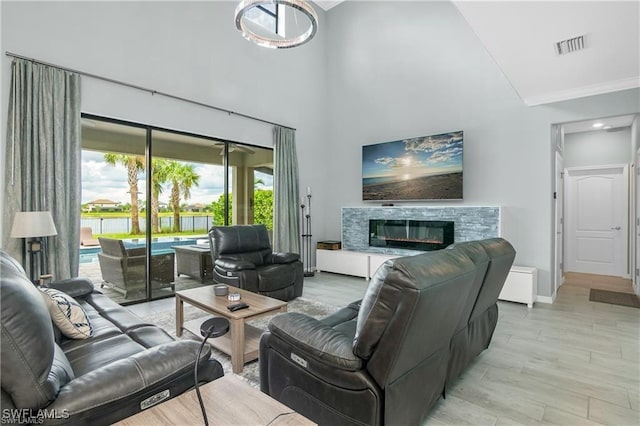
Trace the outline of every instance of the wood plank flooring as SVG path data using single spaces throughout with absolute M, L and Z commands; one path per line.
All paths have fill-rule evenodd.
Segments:
M 639 425 L 640 353 L 640 309 L 588 301 L 590 285 L 594 284 L 603 289 L 622 292 L 624 283 L 621 279 L 583 274 L 571 275 L 560 288 L 554 305 L 537 303 L 529 310 L 526 306 L 507 302 L 499 302 L 499 321 L 490 347 L 479 356 L 450 390 L 450 396 L 438 403 L 425 424 L 432 425 L 448 424 L 525 425 L 535 424 L 554 425 Z
M 607 290 L 623 291 L 623 284 L 616 279 L 585 274 L 568 274 L 554 304 L 536 303 L 532 310 L 522 304 L 499 302 L 499 320 L 491 345 L 463 373 L 448 393 L 447 399 L 438 401 L 424 425 L 640 425 L 640 309 L 588 301 L 590 285 Z M 363 297 L 367 284 L 365 279 L 323 272 L 305 279 L 303 297 L 337 306 L 342 306 Z M 133 310 L 174 308 L 170 302 L 161 301 L 129 307 Z

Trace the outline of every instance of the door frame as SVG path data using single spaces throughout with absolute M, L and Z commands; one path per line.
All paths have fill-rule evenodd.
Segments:
M 564 246 L 565 242 L 564 227 L 564 201 L 565 197 L 564 178 L 565 173 L 563 156 L 561 152 L 557 150 L 555 152 L 554 175 L 554 241 L 554 290 L 551 298 L 555 299 L 558 289 L 564 282 Z M 561 234 L 560 239 L 558 243 L 558 235 Z M 560 173 L 557 172 L 560 168 Z
M 623 234 L 626 238 L 625 250 L 623 257 L 626 265 L 626 269 L 620 277 L 628 279 L 631 278 L 630 267 L 631 269 L 630 258 L 630 237 L 632 228 L 630 220 L 633 214 L 632 210 L 631 210 L 633 203 L 630 192 L 629 171 L 631 168 L 628 163 L 620 163 L 622 164 L 599 165 L 574 167 L 564 168 L 565 176 L 568 178 L 571 171 L 596 170 L 600 169 L 604 170 L 616 168 L 623 168 L 624 177 L 626 177 L 626 187 L 624 192 L 626 196 L 626 217 L 623 221 Z M 565 231 L 564 236 L 563 246 L 567 248 L 571 246 L 568 242 L 569 233 Z M 569 203 L 565 203 L 565 217 L 570 216 L 569 207 L 570 209 Z M 564 180 L 565 185 L 564 189 L 565 194 L 568 194 L 568 189 L 569 179 Z
M 635 168 L 632 168 L 634 176 L 630 181 L 630 183 L 633 189 L 630 193 L 630 206 L 635 206 L 633 218 L 630 224 L 630 235 L 632 236 L 630 246 L 635 248 L 635 256 L 631 256 L 631 264 L 632 286 L 635 294 L 640 295 L 640 149 L 638 149 L 635 154 L 634 160 L 635 164 Z

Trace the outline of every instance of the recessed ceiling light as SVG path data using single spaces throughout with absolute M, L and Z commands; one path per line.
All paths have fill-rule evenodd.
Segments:
M 603 127 L 604 125 L 604 123 L 599 122 L 592 124 L 592 127 L 597 128 Z
M 611 126 L 608 125 L 606 126 L 603 127 L 604 130 L 611 129 Z

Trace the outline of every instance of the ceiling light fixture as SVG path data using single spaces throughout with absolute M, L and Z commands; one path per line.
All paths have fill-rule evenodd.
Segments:
M 314 9 L 305 0 L 242 0 L 235 9 L 235 21 L 237 29 L 242 32 L 243 37 L 263 47 L 282 49 L 296 47 L 308 42 L 313 38 L 317 31 L 318 27 L 318 17 Z M 301 34 L 290 38 L 270 37 L 260 35 L 250 29 L 246 24 L 246 16 L 247 12 L 255 7 L 273 4 L 286 6 L 300 12 L 309 19 L 309 28 Z
M 604 123 L 598 122 L 592 125 L 593 128 L 599 128 L 604 126 Z

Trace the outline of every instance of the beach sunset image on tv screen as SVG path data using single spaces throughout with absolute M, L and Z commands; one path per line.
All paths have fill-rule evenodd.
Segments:
M 435 200 L 454 200 L 463 198 L 463 130 L 441 134 L 363 146 L 362 174 L 363 178 L 363 200 L 368 201 Z

